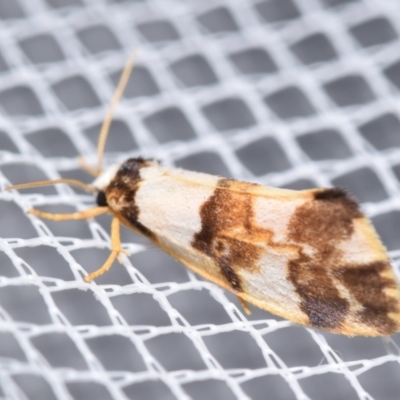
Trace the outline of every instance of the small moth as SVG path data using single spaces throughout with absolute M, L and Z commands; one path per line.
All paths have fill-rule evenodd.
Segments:
M 95 170 L 84 164 L 84 168 L 98 176 L 90 186 L 73 180 L 56 180 L 14 186 L 8 189 L 55 183 L 71 183 L 97 193 L 97 207 L 86 211 L 64 215 L 47 213 L 33 209 L 28 211 L 38 216 L 55 220 L 86 219 L 108 212 L 113 216 L 111 232 L 111 254 L 103 266 L 84 279 L 88 282 L 108 271 L 115 259 L 125 252 L 121 246 L 119 235 L 119 222 L 150 239 L 162 249 L 197 273 L 237 295 L 247 311 L 246 301 L 299 324 L 351 336 L 358 335 L 372 336 L 393 334 L 400 330 L 400 313 L 399 286 L 385 249 L 371 224 L 361 211 L 356 201 L 344 189 L 334 188 L 295 191 L 275 188 L 179 169 L 164 167 L 152 159 L 132 158 L 102 171 L 102 156 L 113 109 L 123 91 L 133 65 L 133 56 L 125 68 L 101 131 L 99 142 L 99 169 Z

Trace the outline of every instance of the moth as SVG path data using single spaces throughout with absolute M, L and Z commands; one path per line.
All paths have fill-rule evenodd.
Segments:
M 373 336 L 394 334 L 400 330 L 400 313 L 399 286 L 386 251 L 372 225 L 362 212 L 356 201 L 343 189 L 332 188 L 295 191 L 270 187 L 174 168 L 165 167 L 152 159 L 132 158 L 103 170 L 102 157 L 113 108 L 121 95 L 133 65 L 131 58 L 122 75 L 100 135 L 98 150 L 100 167 L 96 170 L 83 163 L 85 168 L 97 176 L 91 186 L 72 180 L 58 180 L 16 185 L 8 189 L 16 189 L 53 183 L 71 183 L 97 193 L 97 208 L 71 214 L 50 214 L 34 209 L 28 210 L 32 214 L 54 220 L 87 219 L 107 212 L 113 216 L 111 231 L 111 254 L 101 268 L 85 277 L 85 281 L 89 282 L 107 271 L 117 257 L 126 252 L 122 249 L 119 236 L 120 223 L 151 240 L 162 249 L 201 276 L 236 294 L 248 312 L 247 302 L 299 324 L 340 334 Z

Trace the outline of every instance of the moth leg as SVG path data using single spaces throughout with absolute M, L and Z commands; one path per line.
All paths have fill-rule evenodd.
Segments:
M 120 263 L 122 261 L 120 257 L 121 253 L 125 254 L 129 256 L 130 254 L 125 250 L 121 248 L 120 233 L 120 224 L 118 219 L 115 216 L 112 221 L 111 230 L 111 254 L 101 268 L 91 273 L 83 279 L 85 282 L 89 282 L 98 277 L 102 275 L 108 271 L 117 257 Z
M 66 214 L 62 214 L 48 213 L 40 210 L 34 209 L 29 209 L 27 212 L 30 214 L 43 218 L 55 221 L 78 220 L 84 219 L 88 219 L 102 214 L 108 211 L 108 207 L 96 207 L 84 211 Z
M 237 297 L 246 314 L 248 315 L 252 314 L 252 312 L 248 304 L 245 300 L 238 296 Z

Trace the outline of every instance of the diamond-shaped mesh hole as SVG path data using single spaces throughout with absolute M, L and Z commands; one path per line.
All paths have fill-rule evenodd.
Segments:
M 50 324 L 52 322 L 48 308 L 38 287 L 29 285 L 25 285 L 23 286 L 9 286 L 0 288 L 0 303 L 13 320 L 38 325 Z
M 167 371 L 186 370 L 186 369 L 193 370 L 204 370 L 206 367 L 199 351 L 190 339 L 182 333 L 169 333 L 171 334 L 160 335 L 146 341 L 146 347 L 150 352 L 163 366 Z M 185 357 L 182 357 L 181 354 L 185 354 Z
M 150 42 L 165 42 L 178 40 L 181 37 L 175 28 L 169 21 L 164 20 L 160 20 L 156 21 L 155 20 L 148 22 L 137 25 L 137 28 L 142 35 Z
M 212 398 L 228 400 L 236 398 L 232 391 L 225 382 L 220 381 L 216 380 L 208 380 L 204 381 L 200 381 L 192 382 L 183 386 L 185 392 L 189 395 L 191 399 L 196 400 L 208 400 Z
M 182 283 L 188 281 L 188 275 L 184 266 L 183 266 L 170 256 L 160 250 L 155 251 L 150 251 L 137 253 L 132 256 L 132 261 L 137 269 L 152 283 L 158 283 L 171 282 Z
M 173 140 L 187 140 L 196 136 L 193 128 L 186 116 L 181 110 L 175 107 L 170 107 L 155 113 L 145 118 L 144 122 L 147 127 L 155 137 L 159 141 L 162 143 Z
M 332 184 L 335 186 L 348 188 L 352 194 L 356 196 L 360 202 L 376 202 L 384 200 L 388 197 L 387 193 L 377 175 L 372 169 L 365 167 L 345 174 L 332 180 Z
M 61 255 L 56 248 L 44 245 L 43 246 L 29 247 L 15 249 L 16 254 L 24 260 L 34 271 L 37 275 L 44 277 L 49 277 L 57 279 L 67 280 L 72 281 L 74 278 L 68 263 Z
M 291 86 L 280 90 L 265 97 L 264 100 L 266 104 L 276 115 L 282 119 L 287 119 L 311 116 L 316 112 L 313 106 L 302 90 L 295 86 Z
M 368 370 L 359 376 L 359 380 L 364 389 L 372 396 L 375 398 L 388 399 L 397 397 L 400 390 L 400 383 L 398 377 L 400 373 L 400 368 L 397 362 L 388 362 L 378 365 Z
M 0 92 L 0 105 L 6 113 L 12 116 L 38 116 L 44 113 L 42 106 L 39 100 L 34 91 L 30 88 L 26 86 L 16 86 L 9 89 L 4 90 Z
M 13 333 L 9 332 L 0 332 L 0 358 L 6 358 L 12 360 L 18 360 L 23 362 L 27 362 L 27 358 L 17 339 L 15 337 Z
M 39 34 L 41 35 L 31 36 L 20 41 L 20 45 L 23 51 L 33 64 L 43 64 L 59 62 L 65 59 L 64 54 L 57 41 L 52 35 L 46 34 Z
M 0 151 L 5 151 L 10 152 L 17 153 L 19 152 L 17 147 L 11 138 L 13 136 L 7 134 L 6 132 L 0 131 L 0 142 L 1 146 L 0 147 Z
M 14 375 L 13 379 L 26 395 L 28 399 L 54 400 L 58 399 L 57 398 L 51 386 L 47 380 L 38 374 L 34 374 L 22 373 L 23 374 Z
M 28 135 L 26 135 L 26 139 L 38 150 L 46 157 L 76 157 L 78 154 L 77 150 L 71 141 L 71 140 L 61 129 L 57 128 L 47 128 L 42 130 L 31 133 Z
M 171 64 L 171 69 L 178 79 L 183 85 L 187 87 L 202 86 L 206 86 L 215 84 L 218 80 L 217 76 L 213 70 L 210 65 L 204 57 L 199 55 L 192 56 L 186 57 Z
M 255 125 L 256 121 L 247 104 L 242 100 L 238 98 L 229 98 L 220 100 L 203 107 L 202 110 L 205 115 L 217 130 L 222 131 L 226 131 L 247 128 Z
M 388 250 L 396 250 L 398 247 L 398 239 L 400 232 L 400 211 L 392 211 L 387 213 L 381 214 L 371 219 L 381 239 Z
M 100 383 L 96 382 L 68 382 L 66 385 L 70 394 L 73 398 L 75 400 L 100 399 L 103 400 L 111 400 L 114 398 L 110 392 L 105 386 Z
M 141 356 L 134 344 L 129 338 L 119 335 L 107 335 L 85 340 L 96 357 L 100 360 L 104 368 L 115 371 L 130 371 L 135 372 L 144 371 L 146 368 Z
M 296 395 L 290 388 L 287 382 L 281 376 L 277 375 L 268 375 L 264 376 L 261 376 L 248 380 L 241 384 L 241 386 L 247 395 L 253 400 L 265 400 L 265 393 L 273 393 L 274 397 L 278 399 L 292 400 L 296 400 Z
M 206 324 L 222 324 L 229 323 L 230 319 L 223 306 L 210 296 L 209 292 L 205 290 L 197 291 L 199 290 L 192 290 L 188 291 L 183 291 L 170 295 L 168 299 L 171 305 L 182 314 L 182 315 L 192 326 Z
M 236 151 L 236 154 L 246 167 L 255 175 L 262 175 L 271 172 L 276 172 L 286 170 L 291 166 L 285 153 L 275 138 L 262 138 L 247 145 Z
M 347 380 L 343 374 L 327 373 L 325 374 L 315 375 L 301 380 L 300 384 L 304 390 L 304 392 L 312 398 L 323 398 L 329 400 L 336 400 L 340 398 L 351 400 L 355 400 L 359 399 L 357 393 L 348 380 Z
M 298 18 L 300 17 L 300 13 L 294 2 L 291 0 L 266 0 L 256 4 L 256 9 L 262 18 L 268 23 L 281 22 Z
M 393 171 L 399 182 L 400 182 L 400 165 L 397 165 L 393 167 Z
M 166 312 L 161 308 L 159 303 L 154 299 L 152 295 L 144 293 L 133 293 L 135 294 L 124 295 L 112 297 L 111 300 L 115 308 L 119 312 L 129 325 L 170 326 L 171 322 Z
M 338 58 L 337 52 L 336 51 L 328 37 L 322 33 L 318 33 L 307 37 L 292 45 L 291 49 L 301 62 L 307 65 L 315 63 L 332 61 Z
M 310 335 L 304 330 L 298 327 L 292 328 L 280 329 L 275 331 L 264 336 L 265 340 L 272 349 L 282 360 L 288 367 L 300 366 L 300 365 L 313 367 L 319 365 L 323 358 L 323 354 Z
M 322 4 L 323 4 L 328 7 L 333 7 L 344 6 L 353 3 L 359 2 L 361 0 L 320 0 Z
M 70 111 L 74 111 L 79 109 L 92 108 L 100 105 L 100 101 L 97 95 L 87 80 L 81 76 L 77 75 L 72 77 L 67 78 L 51 86 L 55 93 L 64 106 Z
M 55 333 L 44 334 L 31 338 L 31 342 L 44 357 L 50 365 L 51 365 L 55 368 L 71 368 L 79 370 L 87 370 L 88 366 L 73 340 L 66 333 Z
M 172 400 L 176 400 L 176 396 L 173 395 L 168 387 L 162 381 L 146 381 L 133 384 L 128 386 L 123 389 L 127 397 L 132 400 L 142 400 L 155 399 Z
M 225 164 L 221 158 L 218 153 L 210 152 L 201 152 L 179 159 L 177 159 L 175 163 L 177 167 L 189 170 L 200 172 L 208 173 L 214 175 L 225 177 L 231 177 L 231 175 Z
M 251 48 L 232 53 L 229 56 L 232 61 L 239 70 L 244 74 L 258 74 L 273 73 L 278 71 L 278 68 L 275 62 L 268 52 L 263 49 L 259 48 Z
M 344 139 L 338 131 L 331 129 L 326 129 L 308 133 L 297 138 L 298 143 L 303 150 L 311 159 L 316 160 L 343 159 L 352 156 L 352 153 Z
M 8 70 L 9 68 L 8 64 L 4 58 L 2 54 L 0 54 L 0 72 L 3 72 Z
M 294 190 L 305 190 L 314 188 L 318 186 L 314 181 L 307 179 L 299 179 L 292 182 L 282 185 L 282 189 L 283 188 Z
M 398 36 L 394 28 L 388 19 L 382 17 L 380 18 L 375 18 L 362 23 L 352 27 L 350 31 L 356 39 L 363 47 L 367 47 L 371 46 L 384 44 L 392 41 L 397 39 Z
M 397 61 L 388 67 L 384 69 L 384 73 L 391 83 L 395 85 L 397 89 L 400 89 L 400 61 Z
M 5 238 L 21 238 L 26 239 L 36 237 L 37 233 L 24 211 L 14 203 L 8 201 L 4 201 L 0 200 L 0 213 L 2 217 L 0 228 L 0 237 Z
M 214 335 L 203 337 L 203 339 L 207 347 L 210 352 L 224 368 L 249 368 L 254 369 L 266 367 L 266 363 L 258 345 L 252 337 L 244 332 L 236 331 L 232 331 L 228 332 L 222 332 Z
M 219 7 L 199 16 L 198 20 L 209 32 L 214 33 L 231 32 L 238 31 L 239 28 L 234 18 L 230 12 L 226 7 Z
M 68 321 L 74 325 L 89 325 L 91 324 L 99 326 L 106 326 L 111 324 L 110 318 L 106 310 L 102 304 L 94 295 L 90 290 L 86 291 L 75 289 L 71 289 L 52 293 L 53 300 Z
M 126 98 L 131 98 L 157 95 L 160 91 L 160 90 L 150 71 L 146 67 L 137 66 L 133 71 L 129 79 L 123 95 Z M 115 86 L 118 84 L 122 71 L 123 70 L 119 70 L 111 75 L 111 79 Z
M 52 7 L 56 9 L 67 7 L 72 7 L 83 6 L 82 0 L 46 0 L 47 3 Z
M 2 1 L 0 4 L 0 18 L 5 20 L 14 19 L 24 18 L 25 17 L 25 13 L 21 7 L 18 1 Z
M 376 148 L 379 150 L 384 150 L 389 149 L 393 147 L 400 147 L 400 120 L 398 116 L 392 113 L 388 113 L 378 117 L 362 125 L 358 128 L 363 136 Z
M 105 26 L 100 25 L 96 26 L 92 26 L 81 30 L 77 32 L 79 38 L 87 49 L 94 54 L 107 51 L 117 50 L 121 48 L 121 46 L 119 42 L 111 30 Z
M 137 148 L 137 144 L 127 123 L 122 120 L 115 119 L 111 122 L 110 129 L 110 138 L 115 137 L 119 140 L 109 140 L 106 142 L 105 151 L 108 152 L 126 152 L 131 151 Z M 84 132 L 90 140 L 96 149 L 98 143 L 99 135 L 101 129 L 102 123 L 100 123 L 85 129 Z
M 369 103 L 375 100 L 375 96 L 364 77 L 357 75 L 350 75 L 332 81 L 324 85 L 324 88 L 329 96 L 338 106 L 343 107 L 355 105 L 360 105 Z
M 0 252 L 0 276 L 3 277 L 15 277 L 19 276 L 19 274 L 17 270 L 9 256 L 4 252 Z M 0 205 L 1 206 L 1 202 Z
M 371 359 L 385 356 L 385 349 L 382 342 L 379 338 L 361 337 L 354 337 L 349 340 L 349 338 L 344 336 L 325 333 L 323 334 L 329 344 L 331 345 L 344 361 L 355 361 L 362 358 L 366 358 Z

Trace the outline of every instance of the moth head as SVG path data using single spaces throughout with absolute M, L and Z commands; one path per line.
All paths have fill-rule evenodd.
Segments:
M 154 178 L 161 175 L 164 169 L 157 161 L 139 157 L 137 158 L 130 158 L 120 164 L 116 164 L 112 165 L 103 171 L 94 181 L 92 185 L 98 193 L 96 200 L 98 206 L 103 207 L 108 206 L 106 194 L 107 188 L 111 185 L 118 185 L 124 182 L 131 185 L 139 182 L 143 180 Z

